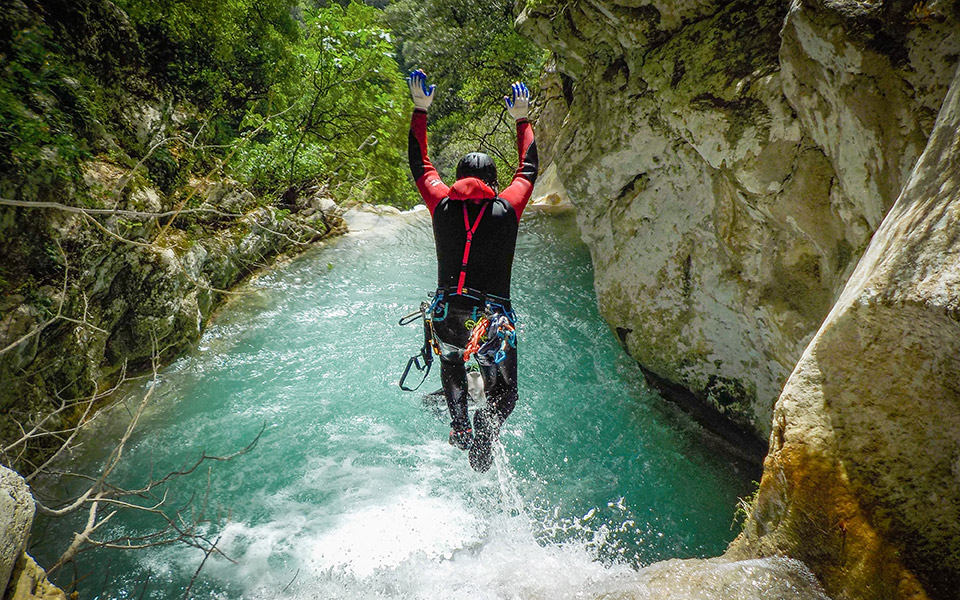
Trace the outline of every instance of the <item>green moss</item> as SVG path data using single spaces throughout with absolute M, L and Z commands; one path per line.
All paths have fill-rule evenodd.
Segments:
M 144 164 L 147 168 L 149 179 L 165 194 L 171 194 L 185 181 L 184 173 L 175 157 L 167 147 L 161 147 L 154 152 L 147 160 Z
M 3 179 L 20 176 L 42 181 L 66 179 L 76 183 L 81 180 L 80 162 L 90 156 L 90 138 L 98 129 L 100 113 L 90 78 L 70 64 L 69 60 L 59 51 L 53 31 L 34 13 L 18 2 L 14 2 L 0 13 L 0 100 L 0 158 L 0 173 L 4 173 Z

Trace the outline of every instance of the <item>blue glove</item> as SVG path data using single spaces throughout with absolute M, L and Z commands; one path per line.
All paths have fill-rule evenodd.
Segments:
M 436 85 L 432 85 L 428 88 L 426 84 L 426 75 L 422 69 L 410 72 L 409 76 L 406 78 L 414 104 L 417 109 L 427 110 L 433 100 L 433 95 Z
M 512 83 L 511 96 L 505 96 L 504 99 L 508 113 L 516 120 L 524 119 L 528 117 L 529 109 L 529 90 L 523 83 L 519 82 Z

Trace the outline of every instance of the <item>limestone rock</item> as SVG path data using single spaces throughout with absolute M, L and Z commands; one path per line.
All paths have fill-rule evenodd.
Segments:
M 128 118 L 135 123 L 135 129 L 137 141 L 142 145 L 147 146 L 158 141 L 158 131 L 162 126 L 162 120 L 163 114 L 160 107 L 149 104 L 143 104 L 130 111 Z
M 956 598 L 960 571 L 960 381 L 960 76 L 958 70 L 925 150 L 907 180 L 905 188 L 881 224 L 837 302 L 804 353 L 776 405 L 773 434 L 758 497 L 744 532 L 731 551 L 732 556 L 787 554 L 805 560 L 836 598 Z
M 553 161 L 553 151 L 557 134 L 563 129 L 563 124 L 573 99 L 572 92 L 573 80 L 567 75 L 558 70 L 555 59 L 550 59 L 544 67 L 539 83 L 539 89 L 531 116 L 535 123 L 537 147 L 540 163 L 549 167 Z M 541 175 L 534 190 L 535 195 L 542 184 L 543 173 Z
M 250 192 L 240 187 L 238 182 L 231 180 L 223 180 L 208 186 L 205 191 L 207 203 L 226 213 L 237 214 L 242 214 L 252 209 L 256 202 L 255 196 Z
M 340 211 L 339 207 L 333 199 L 329 197 L 316 197 L 311 206 L 314 207 L 326 216 L 331 216 L 338 215 Z
M 16 473 L 0 464 L 0 597 L 6 588 L 14 569 L 24 552 L 32 524 L 35 508 L 34 501 L 25 481 Z
M 794 365 L 831 306 L 923 146 L 935 111 L 946 91 L 960 38 L 957 18 L 943 2 L 933 18 L 911 21 L 905 5 L 885 6 L 864 16 L 853 9 L 867 3 L 830 1 L 628 2 L 621 0 L 584 0 L 557 4 L 545 2 L 526 9 L 517 22 L 523 32 L 554 52 L 556 74 L 566 90 L 556 102 L 569 104 L 560 129 L 549 149 L 560 182 L 577 208 L 581 234 L 591 249 L 600 311 L 628 351 L 662 390 L 686 390 L 711 412 L 765 438 L 771 430 L 773 405 Z
M 7 313 L 0 320 L 0 347 L 5 348 L 19 340 L 24 341 L 11 348 L 6 359 L 12 370 L 18 369 L 31 362 L 37 354 L 39 336 L 30 334 L 36 329 L 40 316 L 36 308 L 23 302 Z
M 340 208 L 332 197 L 326 185 L 307 189 L 304 193 L 297 196 L 293 204 L 293 212 L 304 211 L 306 216 L 312 215 L 318 212 L 327 217 L 335 218 L 340 216 L 341 212 Z
M 557 50 L 558 69 L 574 79 L 573 100 L 553 150 L 558 175 L 578 211 L 578 224 L 592 254 L 600 310 L 629 352 L 654 377 L 689 389 L 718 412 L 763 435 L 768 430 L 773 401 L 819 316 L 802 301 L 808 299 L 824 313 L 829 305 L 829 282 L 836 270 L 815 271 L 834 253 L 834 246 L 819 247 L 806 231 L 831 219 L 830 214 L 804 220 L 795 217 L 798 196 L 809 193 L 814 177 L 792 176 L 806 165 L 815 170 L 825 163 L 801 132 L 779 90 L 777 30 L 785 14 L 780 2 L 730 3 L 667 36 L 614 2 L 573 3 L 568 10 L 581 16 L 553 21 L 557 31 L 539 41 Z M 613 13 L 626 34 L 593 52 L 585 39 L 578 48 L 597 68 L 580 71 L 552 40 L 577 39 L 572 23 L 606 19 L 597 5 Z M 737 60 L 731 66 L 716 59 L 725 55 Z
M 571 206 L 571 202 L 569 196 L 563 186 L 562 182 L 556 174 L 556 165 L 552 164 L 537 178 L 537 183 L 533 195 L 530 200 L 530 204 L 545 206 Z
M 162 203 L 158 193 L 155 189 L 144 187 L 131 192 L 130 197 L 131 204 L 139 211 L 158 213 L 163 211 Z
M 127 172 L 115 164 L 102 160 L 92 160 L 85 164 L 85 169 L 83 175 L 86 186 L 94 190 L 103 191 L 115 188 L 119 182 L 123 179 Z
M 11 594 L 7 600 L 67 600 L 64 592 L 47 580 L 45 571 L 28 555 L 24 555 L 23 567 L 16 575 L 16 580 L 11 587 Z
M 780 557 L 770 559 L 734 561 L 722 558 L 708 559 L 669 560 L 656 563 L 639 571 L 649 600 L 682 598 L 701 599 L 716 599 L 735 598 L 739 600 L 830 600 L 809 570 L 799 561 Z
M 900 192 L 909 173 L 923 149 L 960 52 L 960 35 L 956 35 L 958 21 L 942 16 L 922 18 L 915 11 L 922 5 L 930 4 L 936 11 L 951 11 L 946 2 L 915 3 L 914 8 L 884 3 L 806 1 L 793 4 L 783 26 L 781 52 L 783 91 L 809 134 L 830 160 L 843 200 L 834 206 L 844 222 L 845 237 L 850 244 L 874 231 Z

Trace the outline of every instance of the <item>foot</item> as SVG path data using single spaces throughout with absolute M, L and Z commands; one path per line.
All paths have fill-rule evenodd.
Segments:
M 473 431 L 469 428 L 461 430 L 451 429 L 449 436 L 449 443 L 453 446 L 462 450 L 466 450 L 471 448 L 473 440 Z
M 477 411 L 474 417 L 474 424 L 476 432 L 469 454 L 470 465 L 476 472 L 486 472 L 492 464 L 492 443 L 497 435 L 494 424 L 491 422 L 489 417 L 485 416 L 483 411 Z

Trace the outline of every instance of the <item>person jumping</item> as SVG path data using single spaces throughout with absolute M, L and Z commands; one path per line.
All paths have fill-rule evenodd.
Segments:
M 499 193 L 495 161 L 488 155 L 477 151 L 465 155 L 457 164 L 455 184 L 448 188 L 427 157 L 427 112 L 434 98 L 435 85 L 427 86 L 427 76 L 421 69 L 411 72 L 407 80 L 415 107 L 411 121 L 408 145 L 409 162 L 415 184 L 432 217 L 438 268 L 437 287 L 429 316 L 441 363 L 441 381 L 452 421 L 449 444 L 469 452 L 470 465 L 482 473 L 492 465 L 491 445 L 518 401 L 517 375 L 516 316 L 510 303 L 510 281 L 520 218 L 533 190 L 538 173 L 538 158 L 532 127 L 528 120 L 529 92 L 524 83 L 514 82 L 509 96 L 504 97 L 507 111 L 516 122 L 519 165 L 510 184 Z M 484 385 L 486 406 L 477 410 L 471 427 L 467 407 L 467 360 L 476 355 Z

